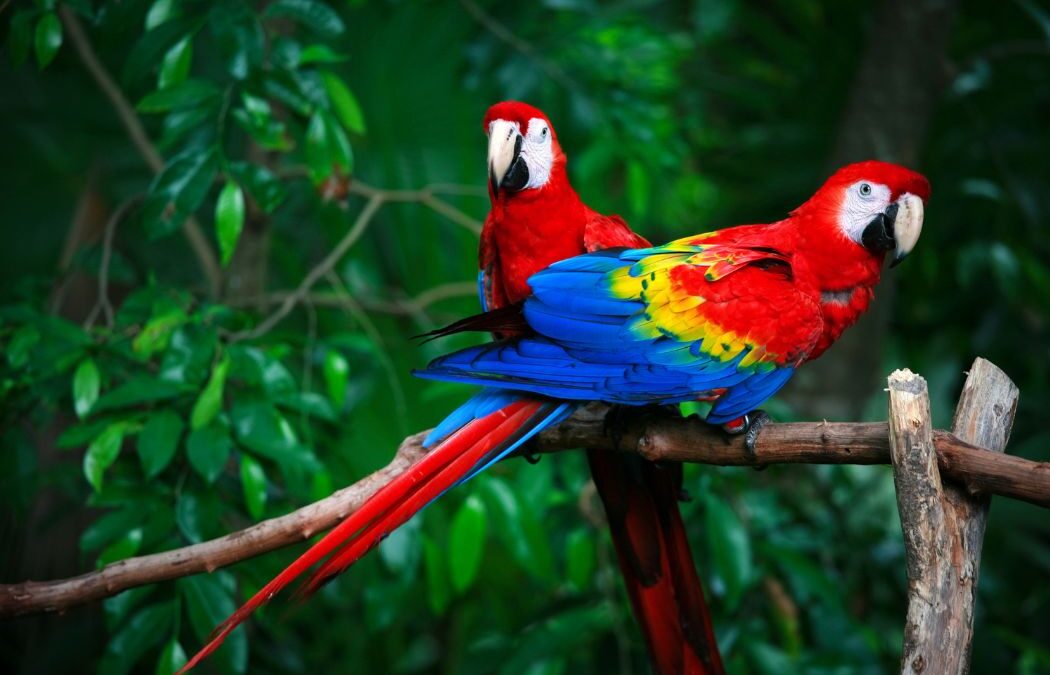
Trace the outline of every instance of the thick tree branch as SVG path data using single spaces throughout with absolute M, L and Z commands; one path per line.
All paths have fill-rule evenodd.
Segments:
M 401 473 L 422 454 L 422 432 L 404 440 L 391 465 L 325 499 L 281 517 L 268 520 L 219 539 L 163 553 L 128 559 L 71 579 L 0 586 L 0 618 L 62 610 L 117 594 L 129 588 L 213 570 L 295 543 L 333 526 L 382 486 Z M 729 438 L 695 418 L 685 419 L 656 415 L 627 425 L 621 437 L 618 450 L 638 453 L 652 460 L 692 462 L 726 466 L 763 466 L 779 463 L 837 464 L 886 464 L 891 460 L 887 423 L 812 423 L 772 424 L 763 429 L 754 456 L 747 452 L 740 437 Z M 995 493 L 1050 507 L 1050 464 L 997 454 L 964 443 L 948 432 L 934 431 L 934 442 L 942 473 L 961 482 L 971 493 Z M 563 424 L 542 434 L 534 449 L 545 453 L 581 448 L 610 448 L 613 444 L 604 427 L 605 405 L 592 404 Z
M 930 419 L 929 401 L 925 379 L 906 371 L 898 371 L 889 377 L 891 444 L 898 503 L 906 549 L 909 598 L 901 665 L 902 675 L 919 675 L 924 672 L 963 675 L 969 671 L 978 575 L 989 500 L 986 495 L 971 495 L 959 486 L 942 482 L 943 468 L 939 472 Z M 984 459 L 1000 457 L 1009 437 L 1018 400 L 1018 388 L 992 363 L 980 358 L 972 365 L 953 422 L 954 433 L 989 448 L 981 453 Z
M 109 101 L 124 127 L 131 141 L 153 173 L 159 173 L 165 166 L 164 160 L 149 139 L 138 116 L 108 71 L 99 59 L 77 16 L 67 6 L 60 6 L 58 10 L 65 30 L 85 67 Z M 220 286 L 221 269 L 207 238 L 194 218 L 188 218 L 182 225 L 183 232 L 198 261 L 212 295 L 216 295 Z

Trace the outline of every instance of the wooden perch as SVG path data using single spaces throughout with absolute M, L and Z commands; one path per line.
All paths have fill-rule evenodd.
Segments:
M 335 525 L 378 489 L 408 468 L 423 452 L 420 443 L 426 432 L 405 438 L 390 465 L 327 498 L 280 517 L 270 519 L 221 538 L 162 553 L 127 559 L 71 579 L 0 585 L 0 618 L 66 609 L 111 596 L 129 588 L 217 569 L 306 539 Z M 891 462 L 887 423 L 811 423 L 771 424 L 762 430 L 754 456 L 745 450 L 742 437 L 731 438 L 694 418 L 683 419 L 667 415 L 638 416 L 623 429 L 618 450 L 638 453 L 652 460 L 691 462 L 726 466 L 763 466 L 778 463 L 838 464 L 885 464 Z M 970 492 L 1004 495 L 1050 507 L 1050 464 L 990 453 L 966 443 L 947 432 L 935 431 L 933 436 L 941 471 L 963 483 Z M 611 448 L 614 444 L 606 434 L 604 419 L 607 407 L 594 403 L 557 427 L 542 434 L 533 449 L 543 453 L 582 448 Z
M 942 480 L 931 422 L 927 386 L 923 378 L 904 369 L 889 376 L 889 416 L 892 463 L 906 551 L 909 599 L 900 672 L 909 675 L 924 673 L 962 675 L 968 672 L 979 565 L 989 499 Z M 969 372 L 955 415 L 953 430 L 958 438 L 986 447 L 985 460 L 994 457 L 1006 448 L 1018 399 L 1018 390 L 1005 374 L 989 362 L 978 358 Z

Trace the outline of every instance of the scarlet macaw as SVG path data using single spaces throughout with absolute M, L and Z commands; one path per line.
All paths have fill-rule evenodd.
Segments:
M 418 374 L 426 378 L 477 384 L 486 387 L 437 426 L 424 443 L 432 450 L 338 525 L 219 626 L 214 637 L 180 672 L 190 669 L 221 644 L 226 635 L 262 604 L 316 563 L 325 560 L 305 583 L 307 593 L 341 572 L 435 498 L 513 452 L 538 432 L 567 418 L 582 403 L 591 399 L 632 406 L 677 403 L 701 398 L 713 402 L 707 420 L 718 425 L 730 422 L 753 410 L 785 384 L 798 366 L 822 353 L 869 306 L 886 252 L 893 251 L 896 265 L 917 243 L 931 187 L 923 175 L 884 162 L 861 162 L 837 170 L 813 196 L 783 220 L 767 225 L 746 225 L 681 239 L 663 246 L 601 251 L 559 261 L 529 277 L 526 300 L 460 323 L 459 329 L 498 330 L 515 334 L 509 339 L 465 349 L 436 360 Z
M 649 247 L 649 242 L 631 230 L 620 216 L 600 214 L 584 204 L 568 180 L 565 157 L 549 118 L 536 107 L 509 100 L 490 107 L 482 123 L 488 138 L 489 193 L 492 206 L 481 235 L 479 289 L 484 309 L 494 310 L 522 303 L 530 294 L 529 278 L 548 265 L 573 256 L 605 249 Z M 723 668 L 702 589 L 692 557 L 678 505 L 682 479 L 680 464 L 658 466 L 637 456 L 591 449 L 587 454 L 592 476 L 603 503 L 632 607 L 648 643 L 654 673 L 723 673 Z

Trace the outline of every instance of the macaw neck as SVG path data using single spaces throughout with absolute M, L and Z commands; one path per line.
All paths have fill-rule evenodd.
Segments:
M 818 294 L 824 325 L 821 336 L 806 360 L 816 359 L 849 327 L 854 324 L 867 309 L 874 295 L 874 288 L 880 280 L 883 256 L 873 254 L 847 237 L 832 215 L 824 211 L 809 213 L 799 212 L 782 222 L 798 243 L 794 266 L 803 269 Z
M 532 274 L 556 262 L 585 252 L 583 243 L 588 211 L 561 171 L 560 177 L 557 173 L 552 174 L 551 181 L 542 188 L 500 195 L 492 202 L 491 224 L 498 257 L 500 281 L 509 302 L 518 302 L 530 294 L 527 280 Z

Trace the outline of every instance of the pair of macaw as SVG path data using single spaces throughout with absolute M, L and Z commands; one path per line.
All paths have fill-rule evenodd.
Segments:
M 180 672 L 193 668 L 258 607 L 317 563 L 303 588 L 308 593 L 344 570 L 438 496 L 510 454 L 542 430 L 568 418 L 577 407 L 590 400 L 633 406 L 704 400 L 713 405 L 706 419 L 733 432 L 753 431 L 760 419 L 751 416 L 759 405 L 782 387 L 800 365 L 819 356 L 868 308 L 887 251 L 897 264 L 917 243 L 931 186 L 922 175 L 899 166 L 871 160 L 838 169 L 810 199 L 778 223 L 732 227 L 653 247 L 617 216 L 601 215 L 584 205 L 568 181 L 564 156 L 548 118 L 540 110 L 519 102 L 502 102 L 485 115 L 492 208 L 482 232 L 480 290 L 485 314 L 456 324 L 449 330 L 490 330 L 500 339 L 439 358 L 417 374 L 424 378 L 478 384 L 484 389 L 441 422 L 425 441 L 429 454 L 378 492 L 217 627 L 214 637 Z M 681 481 L 680 466 L 657 466 L 638 457 L 591 450 L 587 459 L 604 505 L 632 605 L 647 640 L 655 673 L 723 673 L 723 668 L 677 504 Z

